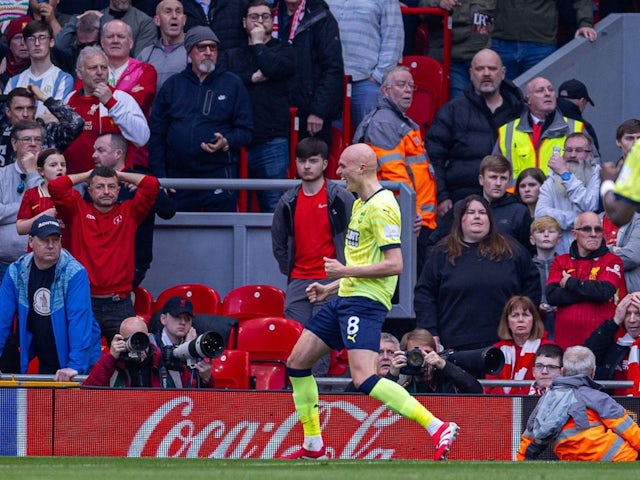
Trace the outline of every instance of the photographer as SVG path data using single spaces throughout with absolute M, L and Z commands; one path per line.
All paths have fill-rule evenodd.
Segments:
M 163 328 L 160 334 L 155 334 L 156 342 L 162 353 L 162 360 L 160 368 L 161 381 L 164 387 L 174 386 L 178 388 L 187 387 L 194 388 L 213 387 L 213 381 L 211 373 L 212 365 L 209 358 L 190 358 L 185 361 L 172 354 L 175 348 L 187 342 L 194 340 L 197 336 L 196 331 L 192 325 L 193 317 L 193 306 L 191 301 L 182 297 L 171 297 L 164 305 L 161 311 L 160 320 Z
M 129 317 L 122 321 L 119 331 L 114 337 L 109 351 L 105 352 L 93 368 L 83 384 L 85 386 L 109 386 L 118 388 L 127 387 L 161 387 L 159 368 L 161 360 L 161 351 L 149 341 L 143 350 L 135 351 L 130 340 L 137 334 L 142 333 L 148 337 L 147 325 L 141 317 Z M 145 342 L 139 342 L 143 347 Z
M 481 384 L 471 375 L 461 368 L 446 360 L 436 353 L 436 342 L 428 330 L 419 328 L 405 334 L 402 338 L 400 346 L 401 350 L 396 351 L 393 357 L 387 378 L 401 384 L 411 393 L 484 393 Z M 408 357 L 413 358 L 418 351 L 422 357 L 422 363 L 408 368 Z

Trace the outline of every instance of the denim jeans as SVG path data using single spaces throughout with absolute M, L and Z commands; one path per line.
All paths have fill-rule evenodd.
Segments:
M 248 162 L 249 178 L 260 179 L 285 179 L 289 165 L 289 143 L 287 138 L 280 137 L 255 145 L 248 150 Z M 273 213 L 278 202 L 284 192 L 283 190 L 258 190 L 257 195 L 261 213 Z
M 464 62 L 451 62 L 450 81 L 450 99 L 452 99 L 463 95 L 463 93 L 470 81 L 469 70 L 471 61 Z
M 375 108 L 378 96 L 381 93 L 380 86 L 377 82 L 367 79 L 355 82 L 352 85 L 351 106 L 352 134 L 364 118 L 369 112 Z
M 506 68 L 506 78 L 514 79 L 544 59 L 556 50 L 555 45 L 550 45 L 531 42 L 523 42 L 502 40 L 493 38 L 491 44 L 491 48 L 501 57 L 503 64 Z

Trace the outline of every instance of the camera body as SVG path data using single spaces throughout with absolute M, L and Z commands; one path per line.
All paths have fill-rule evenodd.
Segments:
M 149 349 L 150 341 L 149 336 L 145 333 L 141 332 L 137 332 L 126 339 L 126 351 L 121 353 L 120 357 L 126 360 L 135 361 L 142 361 L 141 354 Z
M 223 337 L 215 331 L 208 331 L 189 341 L 185 342 L 178 346 L 171 345 L 162 347 L 162 356 L 165 367 L 170 370 L 182 370 L 185 364 L 189 364 L 190 366 L 194 366 L 196 362 L 203 358 L 214 358 L 220 356 L 223 352 L 225 348 L 225 343 Z
M 417 376 L 425 374 L 424 357 L 422 351 L 417 347 L 404 353 L 407 359 L 407 365 L 400 369 L 400 374 L 412 376 Z
M 500 372 L 504 366 L 505 360 L 504 354 L 500 349 L 492 346 L 478 349 L 465 351 L 460 351 L 448 350 L 440 354 L 441 357 L 463 369 L 476 378 L 484 378 L 486 374 L 496 374 Z

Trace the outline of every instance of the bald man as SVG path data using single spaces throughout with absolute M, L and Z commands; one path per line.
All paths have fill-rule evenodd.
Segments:
M 318 406 L 318 388 L 310 369 L 315 362 L 332 349 L 348 348 L 349 365 L 354 385 L 361 391 L 382 402 L 393 410 L 425 427 L 432 436 L 435 444 L 435 460 L 444 460 L 458 432 L 458 426 L 452 422 L 442 422 L 427 410 L 401 386 L 376 374 L 376 368 L 382 325 L 391 306 L 391 298 L 396 288 L 398 275 L 402 272 L 403 263 L 400 245 L 400 213 L 397 201 L 391 191 L 382 188 L 377 178 L 377 159 L 374 151 L 367 144 L 354 144 L 345 149 L 339 160 L 337 173 L 345 182 L 348 190 L 359 195 L 353 207 L 345 244 L 345 265 L 333 258 L 324 258 L 327 276 L 336 280 L 328 284 L 313 283 L 306 290 L 311 303 L 323 300 L 330 294 L 337 293 L 337 298 L 331 301 L 309 320 L 287 363 L 287 369 L 293 389 L 293 400 L 304 430 L 304 440 L 301 448 L 285 452 L 284 459 L 327 459 L 326 452 L 321 433 Z
M 554 342 L 564 349 L 573 345 L 583 345 L 590 333 L 606 320 L 613 318 L 618 301 L 627 294 L 623 271 L 622 259 L 609 251 L 603 238 L 603 228 L 599 216 L 593 212 L 584 212 L 576 218 L 572 232 L 574 240 L 571 244 L 569 253 L 556 256 L 552 262 L 548 276 L 546 295 L 549 304 L 558 307 L 556 313 Z

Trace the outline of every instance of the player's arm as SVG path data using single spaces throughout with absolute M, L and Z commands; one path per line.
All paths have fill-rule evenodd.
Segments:
M 338 260 L 325 257 L 325 271 L 329 278 L 358 277 L 361 278 L 373 278 L 384 277 L 401 274 L 403 269 L 403 260 L 400 245 L 393 245 L 383 250 L 383 260 L 374 264 L 363 266 L 348 266 L 341 264 Z
M 634 202 L 621 197 L 617 197 L 612 191 L 607 191 L 603 197 L 603 204 L 608 217 L 616 226 L 622 226 L 631 221 L 636 210 L 637 206 Z

